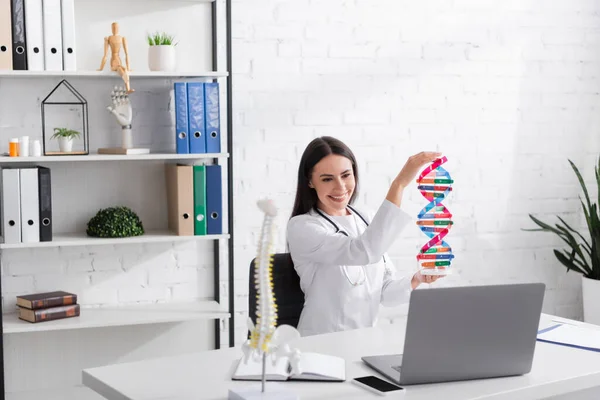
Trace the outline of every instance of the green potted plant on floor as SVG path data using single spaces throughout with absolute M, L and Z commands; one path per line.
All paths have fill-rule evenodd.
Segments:
M 175 47 L 177 44 L 174 40 L 174 36 L 163 32 L 157 32 L 152 34 L 147 34 L 147 41 L 149 45 L 148 54 L 148 63 L 150 71 L 161 71 L 170 72 L 175 70 L 176 66 L 176 56 Z
M 585 234 L 579 232 L 568 224 L 558 215 L 560 222 L 552 226 L 543 222 L 530 214 L 530 218 L 541 228 L 537 229 L 526 229 L 532 231 L 539 231 L 552 232 L 560 237 L 568 247 L 567 249 L 554 249 L 554 253 L 559 262 L 567 268 L 567 272 L 572 271 L 582 274 L 582 292 L 584 312 L 584 321 L 600 325 L 600 231 L 599 204 L 591 201 L 586 185 L 578 169 L 573 162 L 568 160 L 575 173 L 583 191 L 584 199 L 580 199 L 588 230 Z M 599 202 L 600 200 L 600 158 L 595 169 L 595 175 Z
M 60 152 L 71 152 L 74 138 L 79 138 L 81 134 L 77 131 L 66 128 L 62 128 L 56 127 L 54 129 L 54 133 L 50 139 L 58 139 L 59 146 Z

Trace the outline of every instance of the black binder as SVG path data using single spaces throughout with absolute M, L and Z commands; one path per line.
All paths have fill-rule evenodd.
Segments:
M 24 0 L 12 0 L 12 27 L 13 49 L 13 70 L 27 70 L 26 34 L 25 33 L 25 13 Z
M 41 242 L 52 241 L 52 212 L 51 189 L 51 178 L 50 169 L 46 167 L 38 166 L 38 182 L 39 204 L 39 220 L 40 232 L 39 236 Z

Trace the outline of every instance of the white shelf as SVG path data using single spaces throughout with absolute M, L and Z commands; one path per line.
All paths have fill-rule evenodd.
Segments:
M 75 387 L 70 387 L 58 389 L 47 389 L 30 391 L 16 392 L 5 392 L 5 400 L 65 400 L 69 399 L 86 400 L 106 400 L 105 398 L 88 388 L 83 386 L 73 386 Z
M 121 238 L 99 238 L 87 236 L 85 232 L 77 233 L 73 233 L 53 234 L 53 240 L 48 242 L 0 244 L 0 249 L 32 248 L 37 247 L 54 247 L 77 246 L 110 245 L 141 243 L 189 241 L 228 239 L 229 234 L 210 235 L 178 236 L 169 231 L 150 231 L 140 236 Z
M 97 161 L 118 161 L 125 160 L 129 161 L 150 160 L 190 160 L 201 159 L 224 158 L 230 157 L 228 153 L 197 153 L 187 154 L 165 153 L 156 153 L 132 155 L 116 155 L 91 153 L 88 155 L 71 155 L 28 157 L 18 157 L 0 156 L 0 164 L 7 163 L 34 163 L 57 162 L 72 162 L 76 161 L 80 162 Z
M 22 77 L 26 78 L 47 77 L 81 77 L 104 78 L 116 78 L 121 79 L 117 72 L 108 70 L 102 71 L 46 71 L 0 70 L 0 77 Z M 132 79 L 135 78 L 212 78 L 227 77 L 229 72 L 201 71 L 184 71 L 164 72 L 142 71 L 132 71 L 128 74 Z
M 20 320 L 16 313 L 3 314 L 3 333 L 7 334 L 76 329 L 138 325 L 176 322 L 203 319 L 224 319 L 229 317 L 229 313 L 221 310 L 218 302 L 205 300 L 196 302 L 182 303 L 169 303 L 93 308 L 81 308 L 80 316 L 56 320 L 33 323 Z
M 161 0 L 166 2 L 167 1 L 173 3 L 179 2 L 188 3 L 211 3 L 215 1 L 216 0 Z M 104 2 L 138 2 L 147 1 L 149 0 L 101 0 Z M 76 0 L 76 2 L 94 2 L 98 0 L 96 0 Z

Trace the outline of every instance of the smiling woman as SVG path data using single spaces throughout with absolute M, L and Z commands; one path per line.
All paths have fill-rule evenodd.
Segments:
M 421 167 L 440 157 L 441 153 L 423 152 L 410 157 L 391 185 L 386 198 L 374 216 L 361 213 L 351 206 L 358 194 L 359 178 L 357 163 L 353 153 L 343 142 L 331 137 L 321 137 L 312 141 L 303 153 L 298 172 L 298 182 L 294 207 L 287 231 L 288 246 L 305 295 L 305 302 L 298 328 L 303 336 L 373 326 L 376 321 L 380 304 L 391 306 L 407 302 L 410 292 L 420 284 L 434 282 L 438 277 L 424 276 L 417 272 L 410 279 L 406 277 L 395 279 L 394 267 L 386 252 L 401 231 L 411 219 L 400 207 L 404 188 L 413 181 Z

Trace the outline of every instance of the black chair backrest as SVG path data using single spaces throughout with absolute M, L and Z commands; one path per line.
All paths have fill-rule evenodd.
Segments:
M 272 271 L 274 295 L 278 310 L 277 325 L 289 325 L 297 327 L 304 303 L 304 294 L 300 287 L 300 279 L 294 268 L 293 262 L 289 253 L 278 253 L 273 255 L 273 262 Z M 257 292 L 254 275 L 255 267 L 255 259 L 250 263 L 249 288 L 249 315 L 253 322 L 256 323 L 256 298 Z

